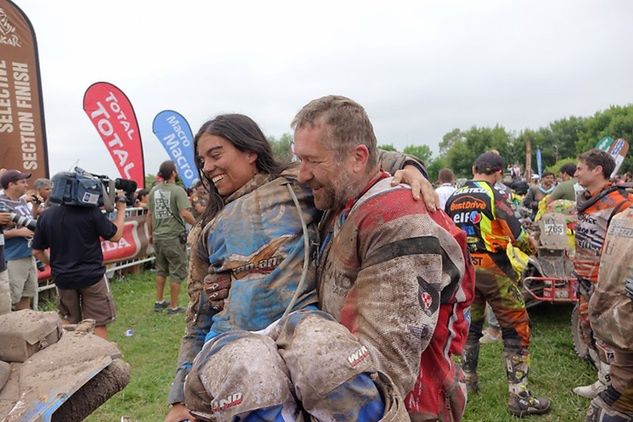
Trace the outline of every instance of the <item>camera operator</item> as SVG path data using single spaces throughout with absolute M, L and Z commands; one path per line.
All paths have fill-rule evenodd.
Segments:
M 37 273 L 31 247 L 32 231 L 26 227 L 17 227 L 12 224 L 4 230 L 5 246 L 5 258 L 7 263 L 11 294 L 12 306 L 17 310 L 26 309 L 30 307 L 31 298 L 36 294 L 37 286 Z M 8 169 L 0 179 L 4 194 L 0 196 L 0 200 L 8 211 L 12 212 L 21 217 L 26 217 L 30 219 L 32 215 L 27 203 L 22 197 L 28 189 L 27 179 L 32 176 L 28 173 L 23 173 L 14 169 Z
M 0 212 L 0 315 L 1 315 L 11 312 L 11 299 L 9 279 L 8 271 L 5 259 L 4 244 L 4 236 L 2 232 L 2 228 L 8 225 L 11 221 L 11 214 L 8 212 Z
M 103 338 L 107 338 L 107 325 L 115 320 L 115 306 L 105 275 L 106 268 L 104 264 L 100 238 L 116 242 L 122 237 L 125 217 L 125 200 L 117 199 L 116 206 L 117 213 L 113 222 L 107 219 L 98 206 L 81 206 L 74 202 L 69 203 L 64 199 L 59 206 L 50 207 L 38 220 L 36 233 L 33 242 L 33 255 L 45 263 L 50 263 L 59 297 L 59 311 L 64 320 L 70 323 L 77 323 L 83 319 L 90 318 L 96 321 L 95 334 Z M 59 173 L 53 177 L 54 196 L 56 183 L 62 184 L 66 182 L 67 174 Z M 50 247 L 50 260 L 43 251 Z

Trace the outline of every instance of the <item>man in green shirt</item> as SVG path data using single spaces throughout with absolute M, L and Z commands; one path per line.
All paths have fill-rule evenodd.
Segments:
M 149 209 L 148 218 L 150 238 L 150 243 L 154 243 L 156 262 L 156 301 L 153 309 L 158 313 L 168 306 L 163 296 L 166 278 L 170 276 L 170 307 L 167 311 L 169 315 L 184 312 L 183 308 L 178 306 L 178 298 L 180 290 L 180 283 L 187 277 L 186 230 L 185 222 L 194 225 L 195 220 L 189 209 L 191 205 L 184 189 L 175 183 L 177 176 L 176 165 L 171 161 L 165 161 L 160 166 L 158 176 L 162 178 L 163 182 L 155 186 L 149 193 L 148 207 Z
M 548 196 L 547 201 L 548 204 L 556 200 L 560 199 L 576 201 L 576 194 L 577 190 L 585 190 L 573 179 L 576 169 L 576 164 L 569 163 L 562 166 L 560 171 L 560 175 L 562 182 L 558 184 L 552 193 Z

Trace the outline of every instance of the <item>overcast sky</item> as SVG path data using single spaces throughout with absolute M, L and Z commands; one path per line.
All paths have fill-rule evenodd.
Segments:
M 194 133 L 204 121 L 219 113 L 240 112 L 255 118 L 266 135 L 278 137 L 287 132 L 294 114 L 309 100 L 328 94 L 343 94 L 361 103 L 370 115 L 380 143 L 392 143 L 400 149 L 410 144 L 427 144 L 436 152 L 442 136 L 451 129 L 500 124 L 511 130 L 543 127 L 552 121 L 573 115 L 588 116 L 611 105 L 629 105 L 633 91 L 633 2 L 628 0 L 432 1 L 232 1 L 14 0 L 31 20 L 38 40 L 51 174 L 68 169 L 76 162 L 88 171 L 118 176 L 104 144 L 81 107 L 84 92 L 94 81 L 112 82 L 128 95 L 136 111 L 143 140 L 146 173 L 155 174 L 161 161 L 169 158 L 150 129 L 154 116 L 163 109 L 175 109 L 188 119 Z

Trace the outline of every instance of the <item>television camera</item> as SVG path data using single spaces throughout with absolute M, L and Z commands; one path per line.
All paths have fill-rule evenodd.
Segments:
M 51 203 L 75 206 L 90 207 L 99 207 L 103 206 L 107 211 L 113 211 L 115 202 L 124 202 L 129 206 L 134 206 L 134 196 L 137 186 L 136 182 L 132 180 L 117 178 L 113 180 L 106 176 L 102 175 L 91 174 L 80 168 L 76 167 L 73 172 L 61 172 L 52 177 L 52 188 L 49 200 Z M 116 195 L 117 190 L 122 190 L 125 195 L 120 197 Z

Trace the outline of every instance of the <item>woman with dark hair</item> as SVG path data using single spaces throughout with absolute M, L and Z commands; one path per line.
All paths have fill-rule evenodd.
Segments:
M 183 382 L 194 358 L 205 342 L 223 333 L 234 330 L 258 331 L 265 328 L 288 311 L 307 308 L 317 309 L 314 268 L 309 267 L 305 245 L 315 240 L 315 226 L 321 214 L 313 206 L 311 190 L 297 183 L 298 165 L 281 165 L 274 159 L 270 145 L 258 125 L 249 117 L 239 114 L 218 115 L 202 125 L 194 139 L 197 166 L 204 186 L 208 191 L 208 206 L 189 236 L 192 246 L 189 270 L 189 285 L 190 303 L 188 308 L 186 333 L 181 345 L 178 370 L 169 397 L 172 408 L 166 420 L 178 421 L 191 417 L 184 406 Z M 210 307 L 203 286 L 203 280 L 206 285 L 221 285 L 231 289 L 223 310 L 217 311 Z

